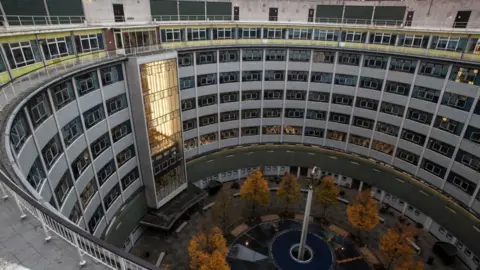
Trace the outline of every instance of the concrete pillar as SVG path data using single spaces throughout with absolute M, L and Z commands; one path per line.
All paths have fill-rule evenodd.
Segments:
M 383 203 L 383 202 L 386 192 L 383 190 L 382 189 L 379 201 L 380 204 Z
M 405 215 L 406 209 L 407 211 L 408 204 L 406 203 L 405 202 L 402 210 L 402 215 Z
M 298 179 L 300 175 L 300 167 L 296 167 L 298 168 L 297 171 L 297 176 L 296 174 L 297 178 Z
M 363 185 L 363 181 L 361 181 L 359 186 L 358 193 L 362 192 Z
M 426 219 L 423 225 L 424 226 L 424 230 L 428 232 L 433 221 L 430 217 L 426 217 Z

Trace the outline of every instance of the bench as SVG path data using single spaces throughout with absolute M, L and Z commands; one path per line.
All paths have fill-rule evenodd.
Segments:
M 415 250 L 418 256 L 420 254 L 421 250 L 421 248 L 416 245 L 416 243 L 410 238 L 406 238 L 406 239 L 409 243 Z
M 184 222 L 177 228 L 175 232 L 178 234 L 179 233 L 183 230 L 183 228 L 188 224 L 186 221 Z
M 349 201 L 343 198 L 339 197 L 337 197 L 337 200 L 343 203 L 348 204 L 349 204 Z
M 211 208 L 215 203 L 216 202 L 211 202 L 213 203 L 210 203 L 206 205 L 203 207 L 203 211 L 205 211 Z
M 156 262 L 156 266 L 158 267 L 160 266 L 163 259 L 165 255 L 165 252 L 161 252 L 159 255 L 159 256 Z

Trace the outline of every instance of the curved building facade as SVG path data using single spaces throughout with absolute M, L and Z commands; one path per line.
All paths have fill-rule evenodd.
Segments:
M 244 177 L 253 166 L 264 166 L 265 174 L 278 175 L 297 169 L 308 175 L 313 165 L 337 176 L 340 185 L 351 186 L 354 178 L 373 186 L 373 197 L 394 206 L 442 240 L 455 244 L 461 251 L 461 259 L 473 270 L 479 265 L 480 214 L 480 118 L 479 31 L 469 19 L 452 22 L 453 27 L 434 28 L 438 18 L 423 23 L 412 19 L 410 10 L 425 11 L 413 0 L 405 6 L 339 6 L 318 4 L 304 20 L 291 22 L 295 14 L 270 7 L 268 19 L 257 21 L 262 16 L 252 10 L 259 4 L 215 3 L 192 1 L 159 1 L 167 11 L 177 9 L 176 15 L 153 15 L 158 6 L 152 2 L 145 18 L 127 14 L 101 21 L 93 9 L 102 10 L 101 2 L 83 4 L 85 14 L 65 25 L 48 23 L 33 31 L 26 21 L 9 19 L 10 4 L 5 4 L 2 10 L 7 28 L 0 35 L 1 50 L 0 81 L 5 83 L 0 91 L 0 122 L 4 132 L 1 143 L 3 169 L 37 200 L 92 235 L 107 239 L 113 229 L 125 226 L 115 245 L 128 247 L 134 239 L 136 225 L 147 209 L 160 209 L 195 182 L 200 186 L 208 179 L 232 180 Z M 127 226 L 119 221 L 123 210 L 137 204 L 139 199 L 145 201 Z M 250 16 L 243 17 L 238 8 L 250 8 Z M 203 7 L 205 15 L 198 15 L 190 9 Z M 326 10 L 338 17 L 324 18 Z M 376 179 L 375 172 L 381 173 L 385 180 Z M 352 18 L 352 14 L 360 14 L 366 18 Z

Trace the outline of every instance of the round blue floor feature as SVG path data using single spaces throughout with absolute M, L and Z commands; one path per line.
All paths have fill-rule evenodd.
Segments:
M 294 269 L 297 270 L 327 270 L 331 269 L 333 262 L 332 252 L 329 245 L 321 238 L 313 234 L 309 233 L 307 237 L 306 244 L 312 251 L 312 259 L 307 262 L 301 262 L 293 258 L 290 251 L 293 246 L 299 244 L 301 234 L 301 230 L 289 230 L 278 235 L 271 244 L 271 254 L 275 264 L 279 269 L 286 270 Z

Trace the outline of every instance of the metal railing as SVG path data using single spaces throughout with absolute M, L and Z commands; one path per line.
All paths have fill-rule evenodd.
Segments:
M 83 266 L 86 262 L 84 256 L 85 254 L 94 260 L 112 269 L 129 270 L 145 270 L 149 269 L 160 270 L 160 268 L 155 266 L 103 241 L 81 229 L 77 226 L 61 217 L 43 205 L 24 191 L 13 182 L 4 172 L 0 170 L 0 185 L 1 195 L 3 199 L 13 197 L 20 213 L 20 218 L 23 219 L 28 215 L 32 216 L 41 223 L 46 242 L 51 239 L 51 232 L 64 240 L 75 248 L 79 257 L 79 264 Z
M 5 16 L 6 22 L 2 22 L 4 26 L 29 26 L 77 24 L 85 24 L 91 26 L 108 23 L 135 24 L 141 23 L 146 24 L 152 24 L 166 22 L 171 22 L 202 21 L 206 22 L 213 21 L 228 21 L 274 23 L 297 23 L 321 25 L 344 25 L 386 27 L 419 28 L 451 29 L 476 29 L 480 28 L 480 23 L 470 22 L 459 22 L 443 21 L 439 22 L 427 21 L 413 21 L 395 20 L 373 19 L 345 18 L 333 18 L 321 17 L 287 20 L 283 19 L 279 20 L 279 16 L 271 16 L 263 19 L 244 17 L 240 21 L 240 18 L 233 15 L 204 15 L 150 15 L 138 17 L 115 16 L 111 19 L 86 18 L 85 16 L 41 16 L 35 15 L 31 16 L 25 15 L 9 15 Z

